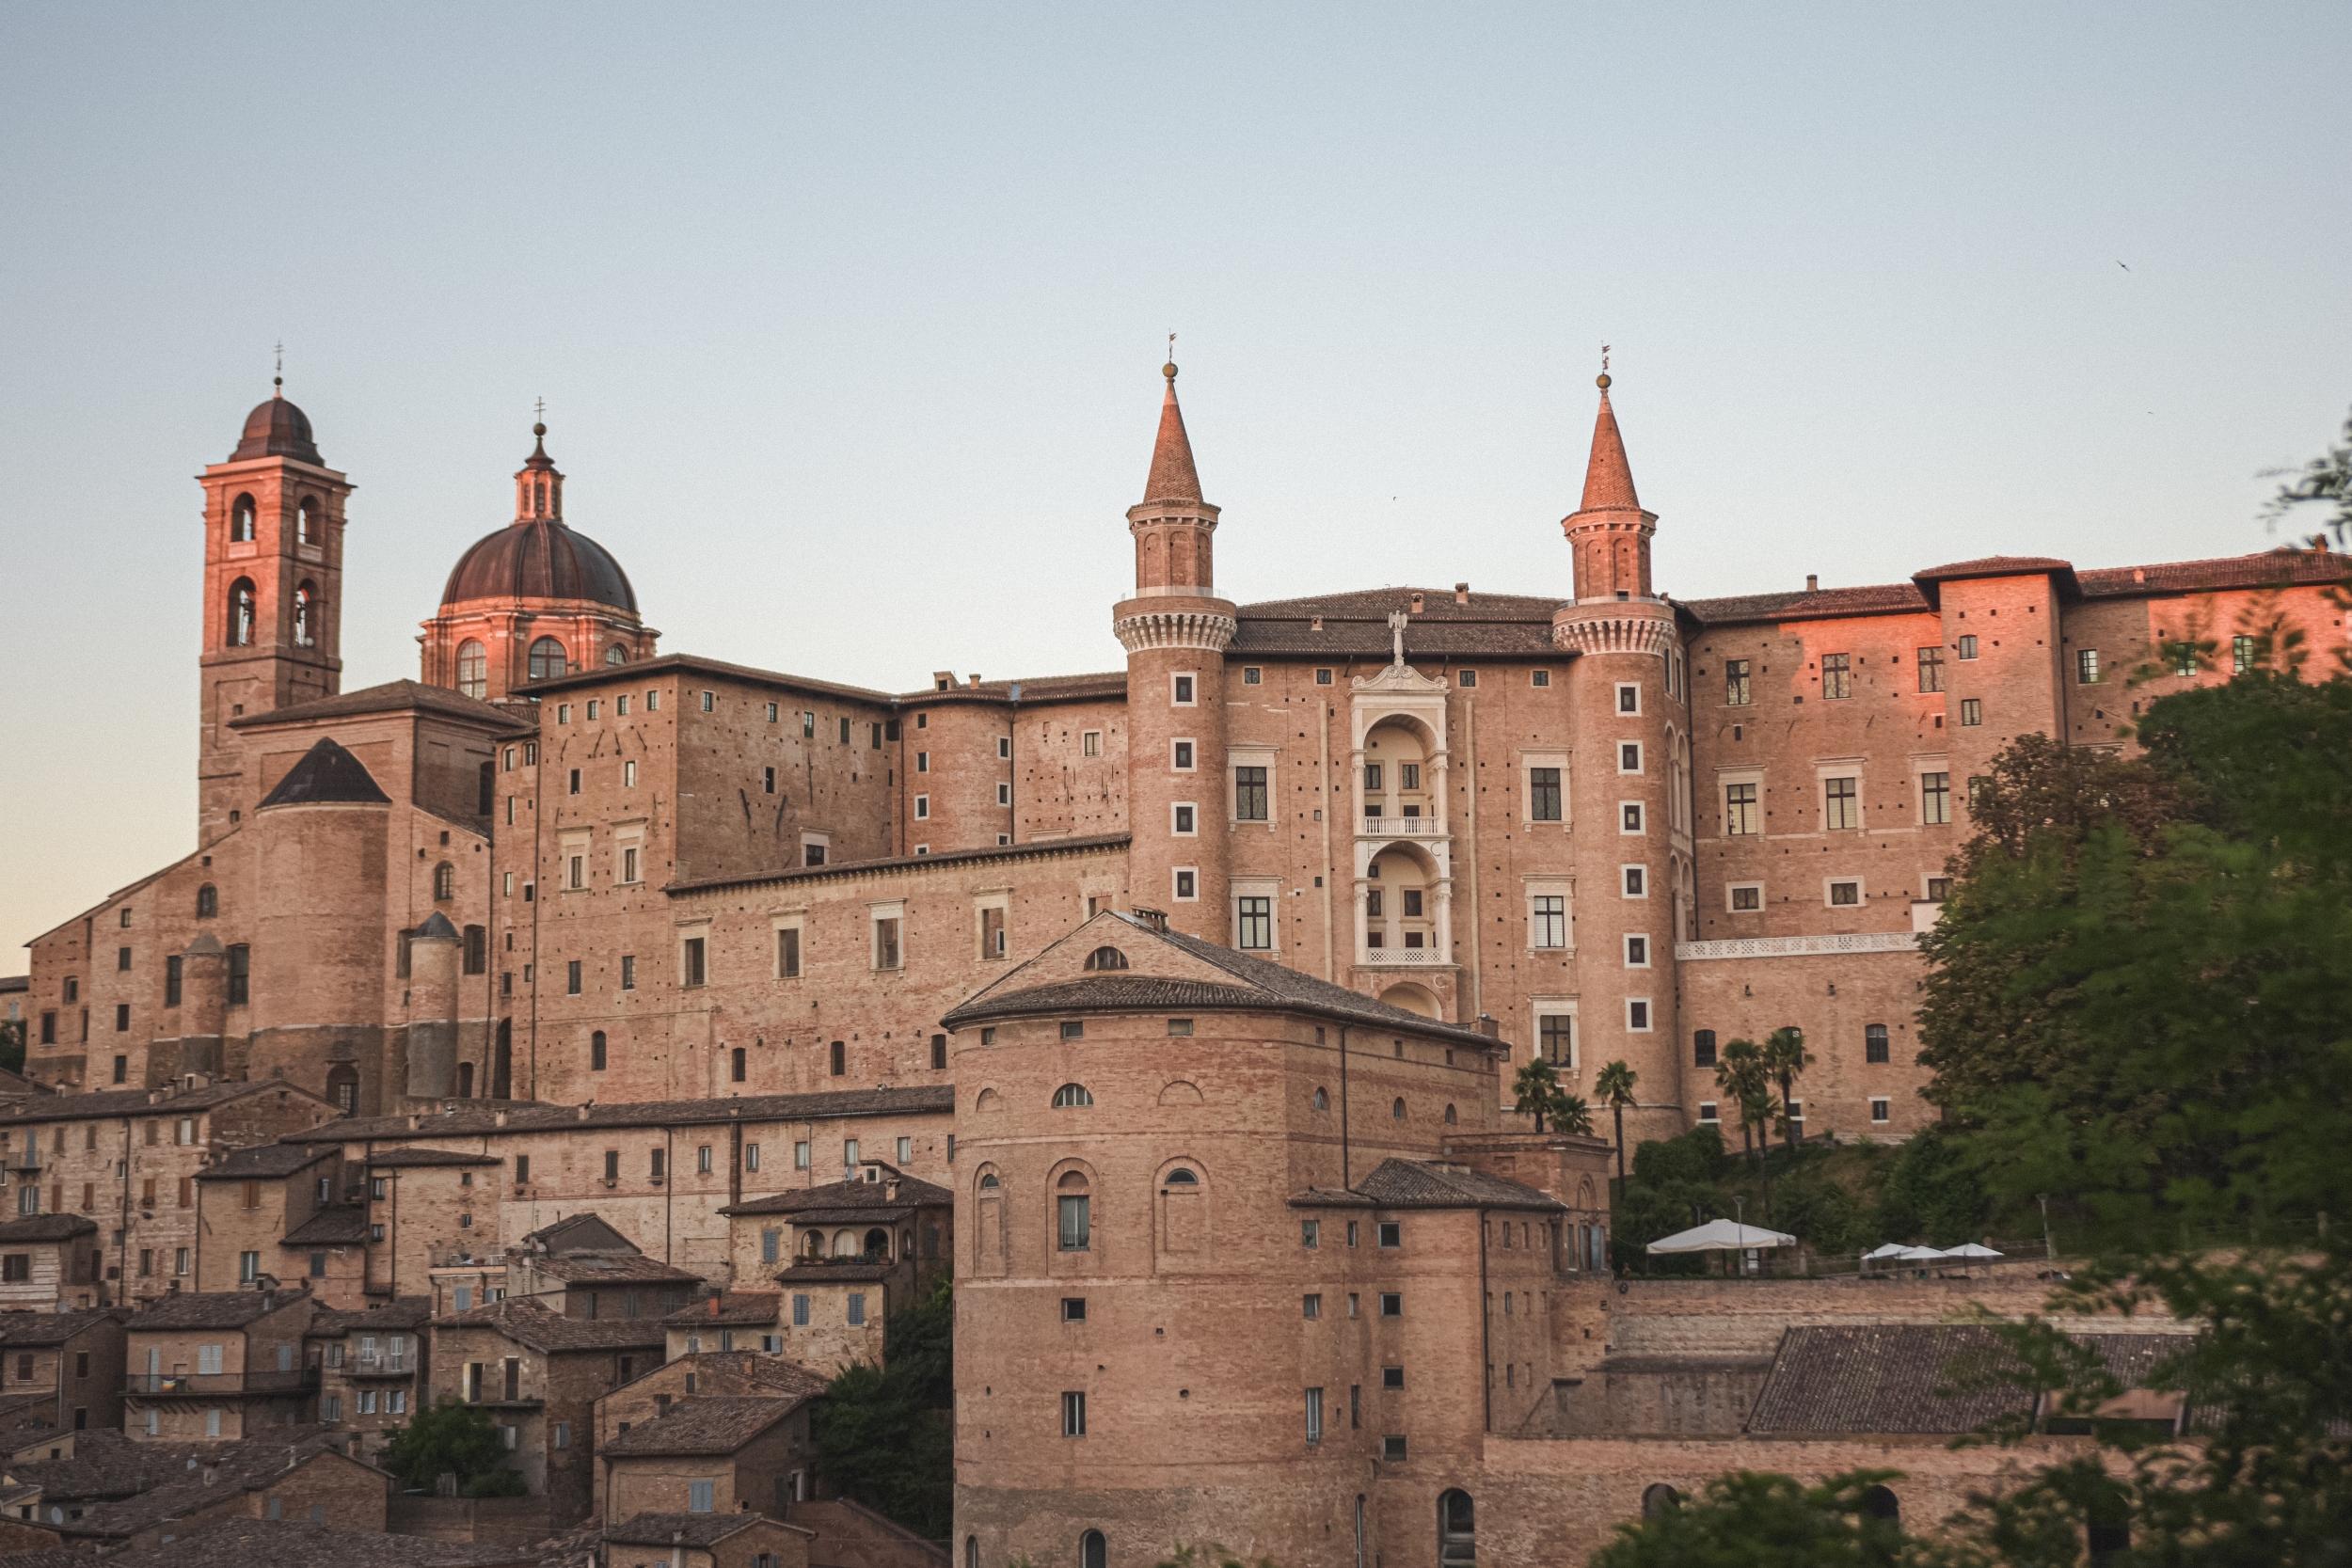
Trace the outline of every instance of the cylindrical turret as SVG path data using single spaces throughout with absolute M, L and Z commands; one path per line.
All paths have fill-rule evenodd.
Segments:
M 461 950 L 461 936 L 450 921 L 437 910 L 409 938 L 410 966 L 405 1093 L 412 1098 L 443 1098 L 453 1093 L 458 1052 L 457 1008 Z
M 182 954 L 181 1033 L 177 1063 L 151 1061 L 146 1080 L 149 1086 L 158 1086 L 165 1078 L 194 1073 L 219 1075 L 226 1014 L 227 952 L 211 931 L 200 933 Z

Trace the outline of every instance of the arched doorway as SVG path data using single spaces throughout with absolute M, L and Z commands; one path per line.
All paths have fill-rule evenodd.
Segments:
M 356 1116 L 359 1095 L 360 1080 L 358 1069 L 345 1061 L 331 1068 L 326 1078 L 327 1099 L 347 1117 Z
M 1899 1528 L 1899 1503 L 1895 1494 L 1883 1484 L 1870 1486 L 1863 1495 L 1861 1501 L 1864 1517 Z
M 512 1035 L 511 1019 L 501 1019 L 498 1025 L 494 1053 L 490 1090 L 492 1099 L 506 1100 L 512 1098 Z
M 1679 1505 L 1681 1495 L 1672 1486 L 1665 1483 L 1655 1483 L 1645 1488 L 1642 1496 L 1642 1516 L 1645 1519 L 1655 1519 Z
M 1079 1544 L 1080 1556 L 1079 1568 L 1107 1568 L 1107 1543 L 1104 1533 L 1095 1529 L 1089 1529 L 1082 1534 Z
M 1449 1489 L 1438 1498 L 1438 1560 L 1440 1564 L 1470 1564 L 1476 1560 L 1473 1499 L 1468 1492 L 1458 1489 Z
M 1380 994 L 1380 1001 L 1423 1017 L 1435 1019 L 1440 1015 L 1434 996 L 1422 985 L 1407 982 L 1390 987 Z

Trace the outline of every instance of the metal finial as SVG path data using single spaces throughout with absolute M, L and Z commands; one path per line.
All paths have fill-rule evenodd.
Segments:
M 282 389 L 282 379 L 283 345 L 281 340 L 275 347 L 276 359 L 273 383 L 274 388 Z M 282 395 L 281 391 L 273 395 Z
M 1173 330 L 1168 335 L 1168 361 L 1163 368 L 1164 376 L 1171 382 L 1178 375 L 1177 367 L 1173 359 L 1173 350 L 1177 335 Z
M 1612 379 L 1609 373 L 1609 358 L 1612 346 L 1604 344 L 1601 351 L 1602 361 L 1600 373 L 1597 379 L 1597 386 L 1604 391 L 1612 385 Z

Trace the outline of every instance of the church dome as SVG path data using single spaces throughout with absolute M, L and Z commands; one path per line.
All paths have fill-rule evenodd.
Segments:
M 238 462 L 272 456 L 287 457 L 316 466 L 325 466 L 313 440 L 310 422 L 300 408 L 278 393 L 252 409 L 244 425 L 241 440 L 228 461 Z
M 481 539 L 465 552 L 449 577 L 442 599 L 444 607 L 469 601 L 523 598 L 582 601 L 605 605 L 636 615 L 638 608 L 630 582 L 617 561 L 599 545 L 553 517 L 523 518 Z

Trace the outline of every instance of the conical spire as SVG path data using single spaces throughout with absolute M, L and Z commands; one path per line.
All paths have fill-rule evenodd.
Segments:
M 1605 372 L 1597 377 L 1600 398 L 1580 512 L 1605 510 L 1641 510 L 1621 436 L 1607 392 L 1612 380 Z
M 1144 501 L 1179 500 L 1200 502 L 1202 499 L 1195 464 L 1174 388 L 1177 367 L 1171 360 L 1162 368 L 1168 384 Z

